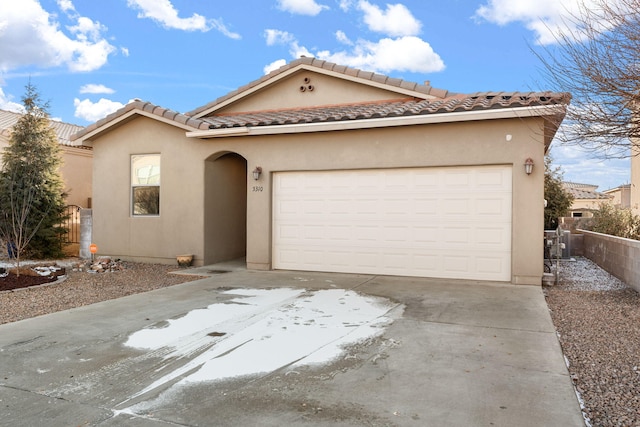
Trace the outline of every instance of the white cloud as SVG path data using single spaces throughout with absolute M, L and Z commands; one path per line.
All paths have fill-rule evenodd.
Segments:
M 66 12 L 72 11 L 70 12 L 75 12 L 75 8 L 71 0 L 57 0 L 58 7 L 63 11 Z
M 343 44 L 349 45 L 353 45 L 353 43 L 343 31 L 338 30 L 335 34 L 336 38 L 337 41 Z
M 444 63 L 440 56 L 433 50 L 429 43 L 415 36 L 406 36 L 394 39 L 386 38 L 373 42 L 361 39 L 355 42 L 351 41 L 343 31 L 336 31 L 336 39 L 341 43 L 349 46 L 349 51 L 332 52 L 328 50 L 317 51 L 314 53 L 298 42 L 294 35 L 284 31 L 271 29 L 265 31 L 266 45 L 288 44 L 290 53 L 293 58 L 300 58 L 301 56 L 314 57 L 344 65 L 376 72 L 388 73 L 394 71 L 402 71 L 422 73 L 438 72 L 445 69 Z M 278 67 L 273 64 L 282 64 L 282 59 L 264 67 L 265 74 Z
M 339 0 L 339 7 L 342 11 L 347 12 L 350 10 L 353 5 L 355 1 L 356 0 Z
M 195 13 L 189 18 L 179 18 L 178 11 L 173 5 L 170 0 L 127 0 L 128 7 L 140 9 L 138 17 L 151 19 L 159 23 L 164 27 L 170 29 L 175 29 L 187 31 L 199 31 L 206 32 L 215 29 L 231 39 L 241 39 L 240 35 L 229 31 L 222 21 L 214 19 L 209 19 L 199 14 Z
M 515 22 L 523 23 L 527 29 L 535 34 L 537 44 L 544 45 L 556 43 L 558 33 L 576 32 L 577 28 L 574 24 L 575 16 L 580 16 L 581 7 L 593 10 L 599 0 L 567 0 L 563 1 L 551 0 L 487 0 L 487 3 L 479 7 L 476 11 L 475 18 L 502 26 Z
M 70 34 L 65 34 L 53 15 L 44 10 L 37 0 L 23 0 L 19 2 L 4 2 L 0 12 L 0 71 L 30 65 L 49 67 L 65 65 L 72 71 L 79 72 L 96 70 L 106 64 L 108 56 L 116 50 L 102 35 L 107 29 L 99 23 L 85 17 L 73 16 L 69 19 L 75 19 L 77 24 L 68 28 Z M 73 4 L 61 0 L 60 4 L 64 11 L 73 10 Z
M 419 34 L 421 29 L 421 23 L 412 14 L 407 7 L 401 4 L 387 4 L 385 11 L 365 0 L 360 0 L 358 4 L 359 9 L 364 12 L 364 20 L 370 30 L 388 35 L 393 37 L 404 36 L 411 36 Z
M 0 87 L 0 109 L 15 112 L 22 113 L 25 111 L 23 105 L 19 103 L 12 101 L 13 97 L 9 95 L 5 95 L 3 90 Z
M 287 64 L 287 61 L 284 59 L 279 59 L 265 66 L 263 69 L 265 75 Z
M 289 12 L 295 14 L 315 16 L 319 14 L 322 10 L 329 9 L 329 7 L 325 5 L 318 4 L 315 0 L 278 0 L 278 5 L 281 10 Z
M 303 56 L 309 57 L 313 57 L 318 55 L 315 55 L 305 47 L 304 46 L 300 46 L 298 42 L 297 41 L 290 44 L 290 53 L 293 58 L 299 58 Z
M 327 51 L 318 52 L 317 57 L 321 59 L 358 68 L 386 73 L 393 71 L 402 71 L 422 73 L 428 73 L 442 71 L 445 67 L 444 63 L 439 55 L 435 53 L 430 44 L 417 37 L 407 36 L 396 39 L 385 38 L 377 42 L 373 42 L 362 40 L 357 41 L 353 50 L 349 52 L 339 52 L 331 53 Z
M 597 153 L 583 149 L 574 145 L 563 144 L 555 140 L 551 146 L 550 153 L 554 166 L 559 166 L 563 172 L 563 179 L 566 181 L 598 185 L 598 190 L 602 191 L 613 188 L 630 182 L 630 158 L 618 159 L 608 159 L 597 156 Z
M 91 122 L 95 122 L 125 106 L 122 103 L 102 98 L 97 102 L 95 103 L 88 99 L 81 100 L 77 98 L 74 99 L 75 112 L 74 116 Z
M 267 29 L 264 33 L 266 40 L 267 45 L 270 46 L 278 44 L 286 44 L 290 43 L 295 42 L 295 37 L 291 34 L 285 31 L 278 30 L 274 29 Z
M 384 38 L 377 41 L 371 41 L 363 39 L 353 41 L 341 30 L 335 31 L 335 38 L 341 44 L 346 46 L 346 50 L 335 52 L 328 50 L 318 50 L 312 52 L 300 43 L 293 34 L 282 30 L 269 29 L 264 32 L 267 45 L 288 44 L 290 53 L 293 58 L 298 58 L 302 56 L 314 57 L 344 65 L 376 72 L 389 73 L 395 71 L 425 73 L 436 72 L 444 70 L 445 66 L 440 56 L 434 51 L 429 43 L 414 35 L 420 31 L 421 23 L 415 19 L 409 10 L 401 4 L 388 5 L 385 11 L 365 0 L 341 0 L 338 5 L 345 12 L 352 8 L 357 3 L 357 7 L 365 13 L 365 21 L 373 30 L 401 36 L 392 38 Z M 283 64 L 283 59 L 265 66 L 265 74 Z
M 94 94 L 113 94 L 115 91 L 112 89 L 105 86 L 101 84 L 85 84 L 87 85 L 83 85 L 80 89 L 79 92 L 83 94 L 85 93 Z
M 69 26 L 68 29 L 80 39 L 82 40 L 93 39 L 91 40 L 99 39 L 102 32 L 107 30 L 104 26 L 98 22 L 95 22 L 88 18 L 84 17 L 77 17 L 77 25 L 73 26 Z

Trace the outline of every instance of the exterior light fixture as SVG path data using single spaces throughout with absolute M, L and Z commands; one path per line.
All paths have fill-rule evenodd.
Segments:
M 252 172 L 254 180 L 259 180 L 262 172 L 262 168 L 259 166 L 257 166 Z
M 529 175 L 531 174 L 533 170 L 534 162 L 531 158 L 527 158 L 524 163 L 525 172 L 528 176 Z

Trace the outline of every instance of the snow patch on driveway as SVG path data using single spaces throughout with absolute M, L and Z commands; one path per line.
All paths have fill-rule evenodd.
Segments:
M 327 363 L 340 356 L 344 347 L 383 334 L 385 326 L 393 322 L 389 312 L 400 305 L 387 299 L 361 295 L 353 291 L 338 289 L 310 291 L 284 288 L 280 289 L 234 289 L 222 293 L 235 296 L 228 301 L 211 305 L 204 309 L 193 310 L 181 318 L 168 320 L 159 327 L 146 328 L 130 335 L 124 345 L 152 352 L 169 348 L 168 352 L 161 352 L 173 369 L 129 399 L 136 398 L 170 384 L 172 388 L 205 381 L 212 381 L 235 377 L 269 373 L 284 367 L 291 366 Z M 179 367 L 175 367 L 175 360 L 185 360 Z

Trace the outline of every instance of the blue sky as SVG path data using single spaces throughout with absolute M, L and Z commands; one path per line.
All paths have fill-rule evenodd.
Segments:
M 29 78 L 49 103 L 52 118 L 83 126 L 92 123 L 137 98 L 182 112 L 189 111 L 260 77 L 273 68 L 305 55 L 416 82 L 430 81 L 432 86 L 454 92 L 546 90 L 541 64 L 533 52 L 554 46 L 553 30 L 563 27 L 563 16 L 577 7 L 578 0 L 407 0 L 399 2 L 368 0 L 244 0 L 233 2 L 183 0 L 0 0 L 0 108 L 16 111 Z M 630 182 L 629 160 L 602 160 L 574 148 L 555 144 L 551 152 L 555 164 L 561 166 L 566 180 L 596 184 L 603 190 Z

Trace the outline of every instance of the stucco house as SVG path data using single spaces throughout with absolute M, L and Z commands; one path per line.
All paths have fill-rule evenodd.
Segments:
M 570 182 L 562 182 L 563 186 L 574 198 L 571 206 L 569 209 L 569 216 L 578 218 L 581 217 L 593 217 L 593 211 L 598 209 L 601 203 L 613 203 L 613 195 L 597 191 L 598 187 L 599 186 L 590 184 Z
M 101 253 L 144 262 L 175 263 L 176 254 L 193 253 L 196 266 L 245 257 L 247 269 L 285 269 L 498 281 L 540 285 L 543 272 L 543 191 L 544 157 L 571 97 L 556 92 L 460 94 L 310 58 L 302 57 L 186 115 L 136 100 L 73 136 L 75 142 L 93 146 L 93 240 Z
M 623 184 L 623 185 L 603 191 L 604 194 L 611 197 L 611 203 L 615 206 L 621 208 L 631 208 L 631 184 Z
M 66 200 L 67 204 L 87 208 L 91 207 L 92 187 L 92 151 L 91 147 L 81 145 L 70 141 L 70 137 L 84 128 L 80 126 L 52 120 L 51 126 L 56 134 L 60 146 L 63 163 L 60 169 L 60 174 L 65 184 L 65 189 L 68 194 Z M 4 110 L 0 110 L 0 154 L 9 143 L 12 129 L 20 118 L 22 114 Z

